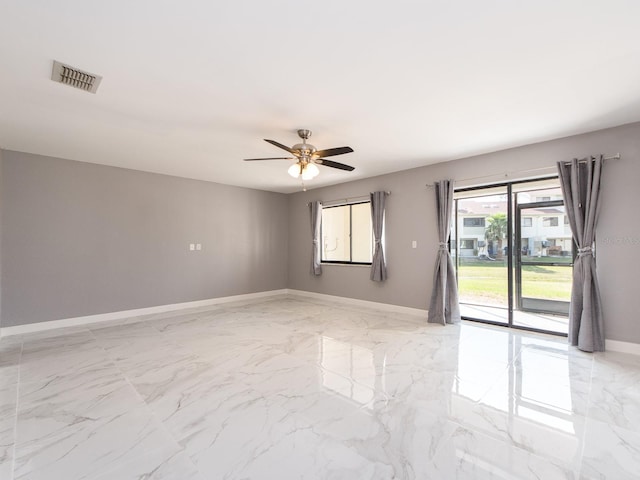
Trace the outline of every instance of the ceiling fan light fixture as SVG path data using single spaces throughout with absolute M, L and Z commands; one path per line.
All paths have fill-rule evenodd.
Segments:
M 307 163 L 303 164 L 299 163 L 296 163 L 291 165 L 288 169 L 288 174 L 294 178 L 298 178 L 300 177 L 304 180 L 310 180 L 316 177 L 320 173 L 318 168 L 315 164 L 311 163 Z
M 288 170 L 288 174 L 294 178 L 298 178 L 300 175 L 300 165 L 297 163 L 295 163 L 290 166 Z
M 305 180 L 310 180 L 317 176 L 320 173 L 318 168 L 316 165 L 312 163 L 308 163 L 304 168 L 302 174 L 302 179 Z

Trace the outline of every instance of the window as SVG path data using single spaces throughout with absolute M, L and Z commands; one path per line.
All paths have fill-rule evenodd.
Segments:
M 558 217 L 543 217 L 543 227 L 557 227 L 559 224 Z
M 353 204 L 323 207 L 322 212 L 321 239 L 321 262 L 336 263 L 372 264 L 373 237 L 371 215 L 371 202 Z
M 569 219 L 567 215 L 564 215 L 564 225 L 569 225 Z
M 475 247 L 475 239 L 461 239 L 460 244 L 460 249 L 474 249 Z
M 532 217 L 523 217 L 521 221 L 522 223 L 521 227 L 532 227 Z
M 463 221 L 463 226 L 466 227 L 485 227 L 485 220 L 484 218 L 474 217 L 470 218 L 464 218 Z

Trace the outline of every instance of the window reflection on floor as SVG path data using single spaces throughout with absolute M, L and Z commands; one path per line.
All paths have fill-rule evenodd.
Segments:
M 569 461 L 580 456 L 580 443 L 584 428 L 584 418 L 588 393 L 588 383 L 576 379 L 585 373 L 570 354 L 567 345 L 560 342 L 498 331 L 493 328 L 475 327 L 468 328 L 466 324 L 461 330 L 457 372 L 452 391 L 452 417 L 468 428 L 494 437 L 498 431 L 501 440 L 526 450 L 535 447 L 537 452 L 560 461 Z M 491 459 L 479 446 L 474 463 L 482 461 L 491 463 Z
M 501 374 L 505 372 L 510 358 L 509 345 L 509 334 L 507 330 L 501 331 L 472 326 L 466 326 L 461 330 L 459 348 L 457 372 L 454 381 L 453 392 L 475 401 L 479 401 L 491 386 L 486 378 L 496 378 Z
M 326 336 L 321 336 L 321 347 L 322 385 L 327 389 L 362 405 L 369 403 L 373 399 L 376 374 L 373 352 L 363 347 L 331 338 Z
M 453 393 L 470 400 L 516 417 L 525 418 L 553 428 L 571 433 L 575 432 L 572 416 L 576 407 L 572 395 L 572 380 L 569 361 L 568 347 L 559 342 L 511 335 L 509 332 L 501 332 L 483 328 L 465 328 L 461 332 L 457 373 L 453 387 Z M 573 380 L 574 396 L 580 385 L 576 390 L 576 380 Z

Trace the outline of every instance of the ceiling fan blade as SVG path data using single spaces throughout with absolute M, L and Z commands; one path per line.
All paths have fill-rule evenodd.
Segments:
M 253 161 L 272 160 L 292 160 L 295 158 L 291 157 L 271 157 L 269 158 L 258 158 L 244 159 L 244 161 Z
M 330 167 L 348 171 L 352 171 L 356 168 L 355 167 L 325 159 L 317 159 L 315 162 L 322 165 Z
M 323 157 L 339 155 L 353 152 L 354 151 L 351 147 L 345 146 L 346 147 L 329 148 L 331 149 L 320 150 L 314 153 L 319 157 Z
M 273 140 L 267 139 L 265 139 L 263 140 L 277 147 L 287 151 L 290 153 L 294 154 L 294 150 L 280 143 Z

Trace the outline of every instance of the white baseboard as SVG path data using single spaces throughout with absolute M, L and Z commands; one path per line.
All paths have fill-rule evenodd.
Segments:
M 285 295 L 288 293 L 287 289 L 276 290 L 252 293 L 187 302 L 114 312 L 78 317 L 33 323 L 8 327 L 0 328 L 0 338 L 8 336 L 23 334 L 75 326 L 81 326 L 95 323 L 122 319 L 139 316 L 207 306 L 238 301 L 249 300 L 281 295 Z
M 351 298 L 324 294 L 313 292 L 290 289 L 287 291 L 291 295 L 317 299 L 332 302 L 338 302 L 344 304 L 366 307 L 386 311 L 421 316 L 426 318 L 428 311 L 426 310 L 390 304 L 376 302 L 356 299 Z
M 0 328 L 0 338 L 10 336 L 75 326 L 80 326 L 113 320 L 118 320 L 133 317 L 207 306 L 245 300 L 250 300 L 282 295 L 289 295 L 316 299 L 331 302 L 377 309 L 379 310 L 420 316 L 426 318 L 428 314 L 427 310 L 337 296 L 292 289 L 281 289 L 268 291 L 173 304 L 100 314 L 49 321 Z M 640 355 L 640 344 L 606 339 L 605 347 L 608 351 Z
M 611 351 L 623 353 L 627 353 L 636 355 L 640 355 L 640 344 L 636 343 L 627 342 L 605 339 L 605 347 L 606 351 Z

